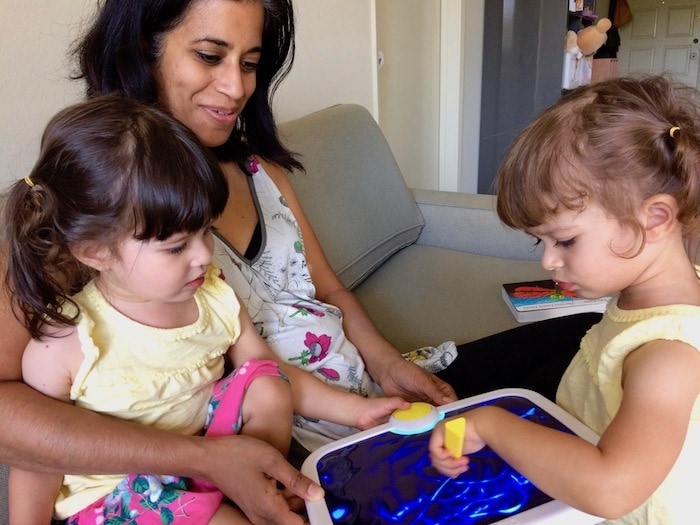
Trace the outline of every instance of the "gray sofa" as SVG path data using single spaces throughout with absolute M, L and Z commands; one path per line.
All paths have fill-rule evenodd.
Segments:
M 491 196 L 408 189 L 384 137 L 370 114 L 362 106 L 338 105 L 281 125 L 282 139 L 301 156 L 307 172 L 291 174 L 293 185 L 330 261 L 344 283 L 354 290 L 383 334 L 403 352 L 449 340 L 462 343 L 517 326 L 516 322 L 501 299 L 500 285 L 504 282 L 545 278 L 531 239 L 500 224 L 494 211 L 495 198 Z M 4 466 L 0 468 L 0 524 L 7 524 Z
M 500 286 L 503 282 L 547 278 L 547 273 L 540 267 L 532 238 L 503 226 L 495 215 L 495 196 L 408 189 L 384 136 L 370 114 L 358 105 L 338 105 L 281 125 L 284 142 L 300 154 L 307 173 L 293 173 L 291 180 L 330 262 L 346 285 L 354 291 L 384 335 L 403 352 L 449 340 L 461 343 L 518 326 L 501 298 Z

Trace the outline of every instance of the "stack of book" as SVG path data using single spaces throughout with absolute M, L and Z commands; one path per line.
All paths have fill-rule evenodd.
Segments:
M 574 292 L 564 291 L 559 288 L 553 280 L 540 280 L 538 281 L 521 282 L 502 284 L 502 296 L 505 302 L 518 322 L 530 322 L 586 312 L 604 312 L 610 296 L 597 299 L 585 299 L 577 296 Z

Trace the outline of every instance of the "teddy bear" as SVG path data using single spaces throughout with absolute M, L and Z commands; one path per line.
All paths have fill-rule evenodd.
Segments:
M 572 89 L 590 83 L 593 61 L 593 56 L 596 52 L 607 40 L 607 31 L 613 26 L 609 18 L 599 18 L 596 22 L 575 32 L 571 30 L 567 31 L 565 42 L 564 64 L 562 89 Z

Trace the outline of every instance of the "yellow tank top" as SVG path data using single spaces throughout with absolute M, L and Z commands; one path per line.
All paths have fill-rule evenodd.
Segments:
M 204 284 L 197 290 L 194 297 L 199 310 L 199 318 L 191 325 L 170 329 L 149 327 L 129 319 L 110 306 L 93 281 L 73 298 L 81 309 L 77 327 L 84 357 L 69 394 L 76 405 L 98 412 L 187 435 L 194 435 L 202 429 L 206 417 L 208 401 L 216 381 L 222 377 L 224 366 L 223 356 L 240 335 L 239 303 L 233 291 L 219 276 L 219 270 L 213 266 L 208 269 Z M 118 473 L 110 476 L 66 476 L 55 509 L 57 517 L 63 519 L 110 493 L 126 475 Z
M 625 357 L 643 344 L 655 340 L 676 340 L 684 342 L 700 351 L 700 307 L 685 305 L 673 305 L 636 310 L 621 310 L 613 298 L 600 323 L 591 328 L 581 342 L 581 347 L 564 374 L 557 393 L 557 403 L 599 434 L 603 433 L 618 410 L 622 397 L 622 369 Z M 619 520 L 604 523 L 659 525 L 684 524 L 697 519 L 697 469 L 700 464 L 700 397 L 695 400 L 683 449 L 672 470 L 662 484 L 642 506 Z

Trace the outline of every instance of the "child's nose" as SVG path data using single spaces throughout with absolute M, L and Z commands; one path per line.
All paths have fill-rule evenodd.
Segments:
M 192 264 L 194 266 L 207 266 L 211 262 L 213 255 L 213 243 L 209 243 L 204 239 L 197 239 L 194 246 Z
M 544 269 L 550 271 L 557 268 L 561 266 L 561 261 L 556 255 L 553 248 L 547 248 L 545 245 L 541 259 L 541 264 Z

